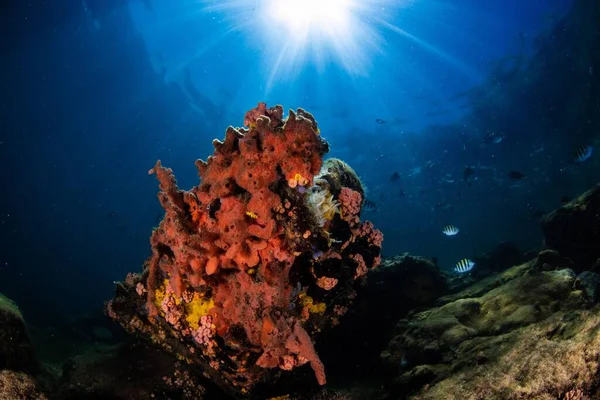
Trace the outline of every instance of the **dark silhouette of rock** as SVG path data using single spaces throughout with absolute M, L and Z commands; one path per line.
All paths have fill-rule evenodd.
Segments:
M 32 346 L 26 324 L 20 311 L 16 304 L 0 293 L 0 400 L 17 400 L 26 399 L 47 400 L 45 396 L 38 388 L 38 383 L 31 374 L 38 371 L 38 366 L 33 354 Z
M 318 349 L 322 354 L 325 363 L 329 363 L 333 381 L 340 378 L 347 382 L 355 378 L 381 376 L 381 364 L 378 356 L 389 340 L 393 332 L 395 324 L 412 309 L 432 306 L 439 297 L 449 293 L 445 277 L 432 260 L 404 254 L 383 260 L 379 267 L 368 274 L 367 284 L 357 291 L 357 307 L 345 316 L 342 324 L 343 328 L 335 330 L 326 336 L 322 345 Z M 351 352 L 346 350 L 352 348 Z
M 600 274 L 588 271 L 585 271 L 577 276 L 577 283 L 578 287 L 582 289 L 586 294 L 591 304 L 595 304 L 598 300 L 598 295 L 600 287 Z
M 562 256 L 570 258 L 574 262 L 573 269 L 578 272 L 595 268 L 600 258 L 600 184 L 572 201 L 543 217 L 542 224 L 546 244 L 550 249 L 558 251 Z
M 5 369 L 9 369 L 14 371 L 31 372 L 36 368 L 29 336 L 25 322 L 21 313 L 16 304 L 9 299 L 0 294 L 0 370 Z
M 512 266 L 521 264 L 527 261 L 522 252 L 515 243 L 506 241 L 499 244 L 496 248 L 480 257 L 474 258 L 478 269 L 474 272 L 479 276 L 502 271 Z
M 138 399 L 163 398 L 202 399 L 209 394 L 208 398 L 226 398 L 226 395 L 215 388 L 212 392 L 207 393 L 205 385 L 213 386 L 186 368 L 185 363 L 177 362 L 169 355 L 144 343 L 127 342 L 119 345 L 92 347 L 81 354 L 71 358 L 63 364 L 60 378 L 55 384 L 53 399 L 63 400 L 74 399 Z

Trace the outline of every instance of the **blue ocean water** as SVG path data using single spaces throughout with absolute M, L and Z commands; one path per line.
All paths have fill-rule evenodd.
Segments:
M 540 245 L 539 213 L 558 208 L 562 196 L 574 197 L 599 180 L 597 159 L 574 163 L 574 151 L 583 144 L 598 145 L 599 119 L 574 104 L 597 78 L 592 62 L 569 37 L 552 38 L 556 27 L 573 8 L 573 0 L 450 1 L 376 1 L 354 7 L 341 31 L 321 21 L 302 34 L 289 29 L 290 21 L 274 21 L 268 1 L 66 0 L 59 2 L 14 2 L 2 8 L 2 62 L 0 66 L 0 158 L 3 168 L 3 194 L 0 199 L 0 291 L 18 302 L 31 320 L 43 321 L 96 308 L 112 295 L 114 281 L 140 266 L 149 253 L 149 235 L 162 217 L 155 179 L 146 173 L 158 159 L 175 170 L 182 189 L 198 184 L 194 160 L 210 155 L 212 138 L 223 138 L 227 125 L 242 125 L 244 113 L 261 101 L 294 109 L 300 106 L 313 114 L 331 147 L 330 155 L 345 160 L 357 171 L 377 209 L 364 214 L 385 234 L 384 256 L 406 252 L 437 258 L 442 269 L 451 270 L 458 260 L 483 254 L 504 241 L 512 241 L 524 249 Z M 532 69 L 530 61 L 547 55 L 550 46 L 564 47 L 560 57 L 546 60 L 553 70 Z M 443 236 L 442 229 L 450 223 L 460 228 L 459 236 Z M 521 171 L 527 178 L 515 181 L 506 175 L 511 171 Z M 475 173 L 465 178 L 467 166 Z

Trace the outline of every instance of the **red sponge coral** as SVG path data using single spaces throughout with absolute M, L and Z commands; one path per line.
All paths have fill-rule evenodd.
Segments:
M 347 309 L 355 293 L 353 283 L 378 263 L 382 236 L 371 224 L 359 224 L 362 187 L 354 172 L 341 161 L 331 162 L 322 170 L 323 156 L 329 150 L 312 115 L 299 108 L 284 120 L 281 106 L 269 108 L 262 102 L 246 114 L 243 122 L 248 128 L 227 128 L 224 141 L 214 140 L 214 153 L 204 161 L 196 161 L 201 183 L 187 192 L 179 189 L 171 169 L 163 167 L 159 160 L 150 171 L 158 177 L 160 188 L 159 201 L 167 213 L 151 237 L 152 255 L 146 263 L 144 272 L 117 286 L 117 294 L 106 310 L 128 330 L 143 336 L 186 359 L 190 365 L 199 364 L 220 385 L 235 394 L 246 393 L 269 376 L 274 380 L 280 375 L 269 371 L 294 370 L 304 364 L 310 364 L 319 383 L 325 384 L 325 370 L 311 342 L 319 332 L 338 323 L 339 309 Z M 317 176 L 330 205 L 326 214 L 315 212 L 309 190 Z

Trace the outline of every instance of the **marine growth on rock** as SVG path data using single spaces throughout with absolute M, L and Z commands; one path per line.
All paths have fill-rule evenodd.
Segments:
M 383 235 L 369 222 L 359 220 L 364 197 L 360 180 L 348 165 L 338 159 L 322 160 L 329 149 L 312 115 L 300 108 L 284 119 L 282 106 L 269 108 L 262 102 L 245 115 L 245 128 L 228 127 L 223 141 L 214 140 L 214 153 L 205 161 L 196 161 L 201 183 L 187 191 L 178 188 L 172 170 L 158 162 L 149 172 L 158 178 L 160 186 L 159 201 L 167 214 L 151 236 L 152 254 L 144 265 L 143 272 L 129 275 L 117 285 L 115 297 L 106 306 L 107 313 L 128 331 L 155 343 L 207 376 L 224 389 L 235 394 L 251 394 L 257 383 L 284 379 L 305 364 L 310 365 L 319 384 L 326 383 L 325 368 L 313 346 L 320 333 L 338 324 L 340 315 L 351 307 L 356 282 L 379 263 Z

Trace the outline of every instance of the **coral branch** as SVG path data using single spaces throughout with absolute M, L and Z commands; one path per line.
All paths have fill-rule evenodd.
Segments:
M 302 327 L 299 323 L 296 323 L 293 331 L 293 335 L 288 338 L 285 345 L 288 350 L 301 356 L 308 360 L 315 373 L 317 380 L 320 385 L 324 385 L 326 381 L 324 366 L 317 354 L 309 335 Z

